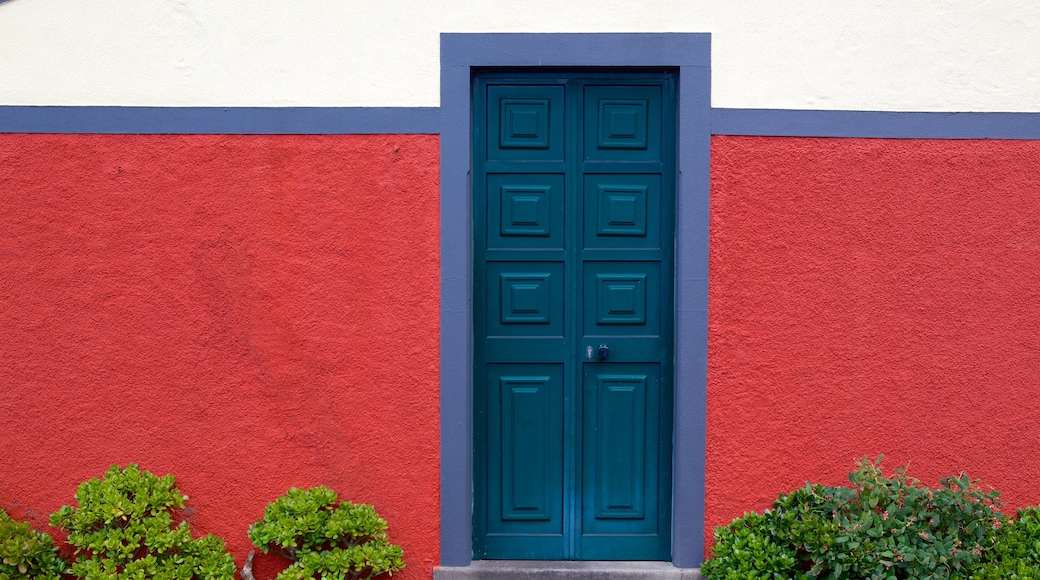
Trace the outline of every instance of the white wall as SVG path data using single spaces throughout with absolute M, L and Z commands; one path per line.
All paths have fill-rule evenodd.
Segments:
M 0 4 L 0 105 L 285 106 L 437 106 L 439 32 L 580 32 L 675 31 L 712 33 L 714 107 L 951 111 L 1040 111 L 1040 0 L 375 0 L 286 0 L 10 0 Z

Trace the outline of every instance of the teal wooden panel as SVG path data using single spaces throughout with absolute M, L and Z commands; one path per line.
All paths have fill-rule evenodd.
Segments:
M 492 364 L 487 366 L 486 434 L 488 447 L 487 460 L 487 492 L 484 528 L 489 540 L 479 547 L 492 553 L 504 544 L 538 557 L 562 558 L 563 533 L 563 366 L 558 364 Z
M 646 326 L 647 320 L 647 298 L 646 294 L 647 280 L 647 274 L 599 274 L 595 274 L 596 302 L 596 325 L 620 324 Z
M 585 174 L 583 184 L 584 204 L 583 247 L 587 249 L 661 249 L 663 234 L 661 204 L 661 176 L 657 174 Z
M 614 336 L 637 335 L 643 337 L 660 336 L 662 327 L 660 294 L 666 290 L 661 287 L 661 263 L 656 261 L 645 262 L 589 261 L 584 264 L 583 288 L 584 333 L 586 337 L 595 336 L 609 337 Z
M 537 336 L 541 337 L 562 336 L 564 329 L 564 264 L 559 262 L 493 262 L 487 264 L 487 336 Z
M 564 160 L 564 87 L 559 85 L 537 86 L 518 86 L 514 85 L 500 86 L 487 86 L 487 160 Z
M 595 161 L 653 161 L 662 159 L 662 89 L 661 85 L 637 86 L 594 86 L 585 86 L 584 103 L 584 159 Z
M 569 358 L 570 341 L 562 337 L 547 337 L 533 338 L 529 336 L 518 336 L 514 337 L 494 337 L 487 340 L 484 346 L 484 351 L 487 359 L 496 362 L 520 362 L 543 361 L 562 362 Z
M 487 179 L 487 245 L 489 249 L 543 249 L 564 247 L 564 201 L 565 195 L 564 174 L 488 174 Z
M 559 455 L 560 441 L 552 441 L 554 449 L 550 449 L 550 442 L 553 438 L 549 425 L 554 419 L 549 412 L 549 377 L 501 377 L 500 381 L 502 390 L 501 413 L 503 444 L 500 452 L 503 462 L 502 485 L 502 519 L 507 520 L 552 520 L 552 504 L 558 504 L 559 486 L 558 481 L 551 477 L 559 469 L 551 465 L 555 455 Z
M 668 550 L 668 500 L 660 495 L 667 487 L 661 485 L 661 398 L 660 365 L 656 363 L 586 363 L 583 375 L 583 463 L 581 546 L 582 557 L 589 559 L 651 559 L 666 557 Z
M 597 353 L 599 345 L 607 345 L 609 350 L 608 360 L 615 362 L 652 361 L 664 359 L 663 353 L 667 353 L 670 345 L 670 340 L 664 337 L 614 336 L 585 336 L 582 342 L 582 349 L 586 351 L 591 347 L 590 356 L 585 357 L 588 362 L 598 360 Z
M 646 416 L 647 377 L 643 375 L 612 375 L 598 375 L 596 380 L 594 401 L 584 403 L 594 407 L 596 416 L 593 435 L 589 437 L 589 425 L 586 425 L 586 445 L 592 444 L 596 462 L 591 473 L 587 470 L 584 475 L 595 483 L 594 516 L 595 520 L 612 519 L 643 519 L 645 515 L 644 493 L 646 485 L 647 457 L 646 432 L 649 424 L 656 425 L 656 420 Z

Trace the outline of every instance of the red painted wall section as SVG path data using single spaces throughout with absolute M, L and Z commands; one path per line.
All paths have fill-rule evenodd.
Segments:
M 192 528 L 225 537 L 240 566 L 251 546 L 245 532 L 267 504 L 290 486 L 330 485 L 345 499 L 373 504 L 388 521 L 391 538 L 405 549 L 403 580 L 427 579 L 438 560 L 438 470 L 439 210 L 436 136 L 188 136 L 0 135 L 0 507 L 33 519 L 42 530 L 48 514 L 74 499 L 75 486 L 115 464 L 137 463 L 156 474 L 173 473 L 187 496 Z M 257 559 L 257 578 L 271 578 L 285 562 L 269 555 Z
M 1008 508 L 1040 503 L 1040 185 L 1040 141 L 938 141 L 728 137 L 712 139 L 706 535 L 748 510 L 762 510 L 779 494 L 810 481 L 844 485 L 858 457 L 885 454 L 887 470 L 909 463 L 909 474 L 936 486 L 940 477 L 965 471 L 1002 492 Z

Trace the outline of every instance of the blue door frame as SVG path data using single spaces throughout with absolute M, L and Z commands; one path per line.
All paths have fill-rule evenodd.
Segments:
M 441 386 L 441 566 L 468 566 L 472 560 L 473 448 L 472 432 L 473 394 L 472 205 L 470 187 L 471 80 L 474 69 L 486 67 L 626 67 L 673 68 L 678 71 L 678 162 L 675 247 L 675 378 L 673 452 L 672 563 L 678 567 L 696 567 L 703 558 L 708 247 L 710 124 L 710 34 L 669 33 L 665 34 L 443 34 L 441 38 Z

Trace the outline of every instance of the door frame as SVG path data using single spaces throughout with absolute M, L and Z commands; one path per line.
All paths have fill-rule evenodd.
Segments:
M 441 35 L 441 90 L 440 179 L 441 207 L 440 386 L 441 474 L 440 565 L 467 566 L 472 562 L 473 451 L 473 324 L 472 271 L 473 224 L 470 177 L 471 159 L 471 87 L 473 68 L 542 67 L 616 67 L 675 68 L 678 72 L 678 121 L 675 253 L 675 335 L 672 508 L 672 563 L 679 568 L 694 568 L 703 560 L 706 411 L 707 309 L 710 125 L 710 35 L 706 33 L 556 34 L 475 34 L 445 33 Z

